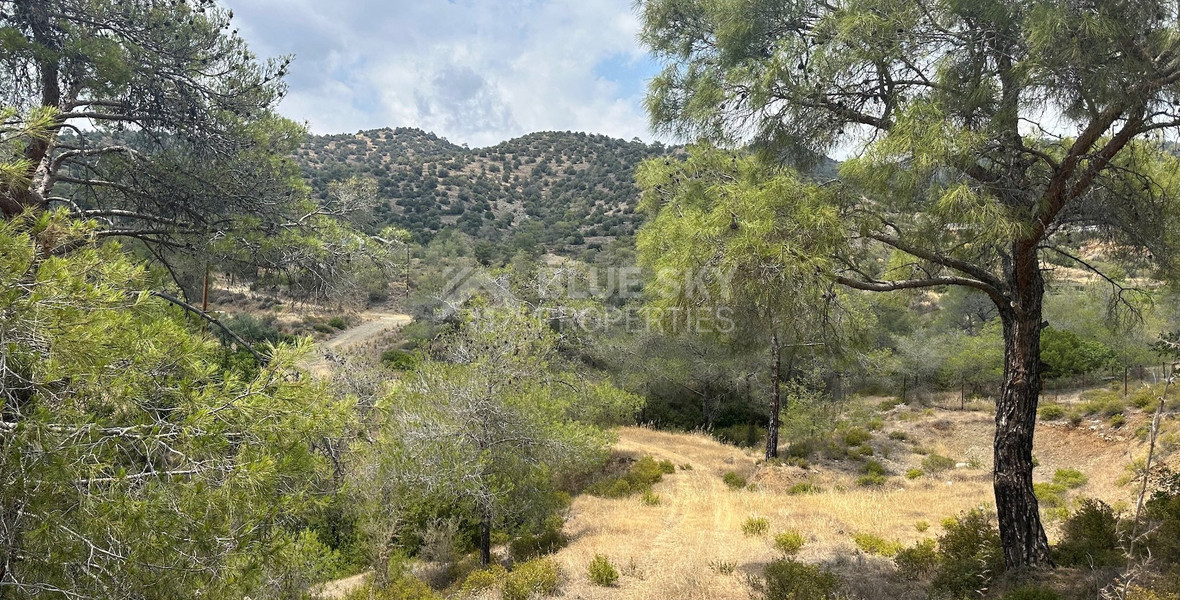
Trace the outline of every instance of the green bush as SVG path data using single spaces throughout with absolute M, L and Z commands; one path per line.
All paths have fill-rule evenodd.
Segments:
M 802 495 L 819 493 L 823 490 L 817 485 L 808 481 L 804 481 L 791 485 L 787 490 L 787 495 Z
M 554 515 L 546 520 L 540 533 L 533 535 L 525 535 L 512 540 L 509 546 L 509 550 L 515 562 L 524 562 L 537 557 L 553 553 L 567 545 L 569 541 L 564 532 L 564 521 L 558 516 Z
M 536 559 L 516 566 L 503 580 L 501 588 L 501 600 L 528 600 L 535 595 L 542 596 L 552 596 L 558 592 L 560 580 L 560 573 L 557 566 L 551 561 L 547 559 Z
M 1004 563 L 999 533 L 992 520 L 979 510 L 973 510 L 957 519 L 952 519 L 944 522 L 944 532 L 938 539 L 938 563 L 931 582 L 931 590 L 959 597 L 973 596 L 977 590 L 989 588 L 992 579 L 1003 573 Z
M 1145 548 L 1155 560 L 1172 565 L 1180 564 L 1180 475 L 1165 475 L 1160 487 L 1145 504 L 1145 509 L 1147 524 L 1154 528 L 1146 541 Z
M 923 520 L 919 520 L 921 521 L 916 522 L 914 526 L 916 531 L 920 533 L 924 533 L 928 530 L 930 526 L 929 522 Z
M 938 564 L 938 555 L 936 551 L 936 542 L 930 538 L 919 542 L 910 547 L 899 550 L 893 558 L 900 577 L 909 580 L 922 580 L 930 576 L 935 570 Z
M 769 524 L 767 519 L 762 517 L 749 517 L 742 524 L 741 529 L 746 536 L 760 536 L 766 534 L 769 528 Z
M 954 468 L 956 463 L 954 459 L 934 453 L 932 453 L 924 458 L 922 462 L 922 467 L 924 471 L 934 474 L 938 474 L 950 469 Z
M 723 476 L 723 481 L 730 489 L 735 490 L 744 489 L 747 485 L 747 479 L 744 477 L 732 471 L 730 472 L 726 472 Z
M 1056 591 L 1046 588 L 1034 586 L 1025 586 L 1005 593 L 1000 600 L 1061 600 L 1061 596 Z
M 872 438 L 872 434 L 864 429 L 857 427 L 858 428 L 853 428 L 844 433 L 843 438 L 844 444 L 849 447 L 853 447 L 860 446 L 869 442 Z
M 1126 418 L 1124 414 L 1120 413 L 1121 414 L 1116 414 L 1110 417 L 1108 421 L 1111 427 L 1115 429 L 1119 429 L 1126 425 Z
M 1041 507 L 1051 509 L 1064 507 L 1066 502 L 1065 495 L 1069 489 L 1063 485 L 1055 483 L 1034 483 L 1034 493 Z
M 334 316 L 327 321 L 328 326 L 338 330 L 342 330 L 348 328 L 350 322 L 343 316 Z
M 841 585 L 840 579 L 833 573 L 818 566 L 803 564 L 790 559 L 769 562 L 764 571 L 762 586 L 766 600 L 834 600 L 838 598 Z
M 888 434 L 889 439 L 897 441 L 906 441 L 910 438 L 904 431 L 896 430 L 892 431 Z
M 588 570 L 590 581 L 596 585 L 606 587 L 614 586 L 618 580 L 619 574 L 617 570 L 606 556 L 602 554 L 596 554 L 589 565 Z
M 859 476 L 857 480 L 857 485 L 864 487 L 878 487 L 882 486 L 887 482 L 887 478 L 884 475 L 870 474 Z
M 868 533 L 859 533 L 853 535 L 853 539 L 858 548 L 862 551 L 868 554 L 890 557 L 895 556 L 902 548 L 901 544 L 897 542 L 887 540 L 879 536 Z
M 1066 414 L 1066 409 L 1060 405 L 1054 404 L 1049 404 L 1042 407 L 1039 412 L 1042 420 L 1051 421 L 1063 418 Z
M 1075 489 L 1083 486 L 1088 482 L 1088 478 L 1080 471 L 1072 468 L 1058 469 L 1055 473 L 1053 479 L 1053 483 L 1063 486 L 1070 489 Z
M 641 500 L 644 505 L 651 506 L 657 506 L 661 504 L 661 499 L 659 495 L 654 493 L 650 490 L 644 490 Z
M 1119 393 L 1108 390 L 1097 390 L 1082 395 L 1085 401 L 1081 409 L 1086 416 L 1099 415 L 1106 417 L 1111 417 L 1115 415 L 1120 414 L 1124 411 L 1124 405 Z
M 474 571 L 467 576 L 460 588 L 463 595 L 469 595 L 495 588 L 501 585 L 507 576 L 507 572 L 505 568 L 497 563 L 487 568 Z
M 862 476 L 857 479 L 857 484 L 861 486 L 870 487 L 880 486 L 887 482 L 887 471 L 881 463 L 875 460 L 870 460 L 863 465 L 861 469 Z
M 627 473 L 621 476 L 604 478 L 585 489 L 587 493 L 597 496 L 611 498 L 620 498 L 643 492 L 650 489 L 652 485 L 661 481 L 664 474 L 675 472 L 675 466 L 669 461 L 656 462 L 652 456 L 644 456 L 631 465 Z
M 1056 562 L 1062 566 L 1087 568 L 1121 566 L 1125 561 L 1122 552 L 1118 550 L 1120 543 L 1118 532 L 1118 517 L 1110 506 L 1099 500 L 1084 499 L 1078 509 L 1062 524 L 1061 539 L 1054 549 Z
M 905 475 L 907 479 L 915 480 L 921 477 L 924 473 L 921 469 L 913 468 L 907 471 Z
M 416 369 L 421 359 L 417 354 L 394 348 L 382 352 L 380 359 L 383 364 L 393 369 L 400 371 L 412 371 Z
M 779 533 L 775 536 L 774 543 L 775 549 L 787 556 L 792 556 L 798 553 L 805 544 L 805 538 L 798 532 L 793 530 Z

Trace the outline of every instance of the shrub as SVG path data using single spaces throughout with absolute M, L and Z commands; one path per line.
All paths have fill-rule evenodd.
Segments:
M 897 542 L 887 540 L 879 536 L 868 533 L 858 533 L 853 536 L 854 541 L 859 549 L 867 554 L 878 555 L 889 557 L 895 556 L 902 548 L 901 544 Z
M 1063 486 L 1070 489 L 1075 489 L 1081 487 L 1087 483 L 1088 479 L 1081 471 L 1070 468 L 1058 469 L 1055 473 L 1053 479 L 1053 483 Z
M 528 600 L 535 595 L 546 596 L 551 596 L 557 593 L 559 586 L 560 574 L 556 565 L 548 559 L 537 559 L 517 565 L 503 580 L 501 590 L 501 600 Z
M 747 482 L 746 478 L 732 471 L 724 474 L 722 479 L 729 488 L 733 490 L 739 490 L 744 488 L 747 486 Z
M 1083 395 L 1087 400 L 1082 406 L 1082 410 L 1085 415 L 1100 415 L 1106 417 L 1110 417 L 1123 412 L 1124 406 L 1118 393 L 1108 390 L 1101 390 Z
M 896 430 L 888 434 L 889 439 L 897 441 L 905 441 L 909 439 L 909 436 L 904 431 Z
M 347 328 L 349 324 L 348 320 L 342 316 L 334 316 L 327 321 L 328 326 L 338 330 L 342 330 Z
M 865 486 L 879 486 L 885 484 L 887 471 L 881 463 L 875 460 L 870 460 L 863 465 L 861 469 L 862 476 L 857 481 L 858 485 Z
M 915 480 L 921 477 L 925 473 L 920 469 L 916 468 L 912 468 L 907 471 L 905 475 L 907 479 Z
M 494 564 L 488 568 L 474 571 L 467 576 L 460 588 L 461 592 L 465 595 L 473 594 L 500 586 L 507 576 L 507 572 L 504 567 L 498 564 Z
M 414 353 L 394 348 L 385 351 L 381 354 L 380 359 L 383 364 L 393 369 L 401 371 L 411 371 L 417 368 L 419 361 L 419 357 Z
M 1035 586 L 1025 586 L 1005 593 L 1000 600 L 1061 600 L 1061 596 L 1055 591 L 1047 588 Z
M 1055 558 L 1059 565 L 1070 567 L 1096 567 L 1121 566 L 1125 559 L 1118 549 L 1120 541 L 1118 531 L 1118 518 L 1113 509 L 1102 501 L 1090 499 L 1085 499 L 1074 514 L 1062 524 L 1061 539 L 1055 548 Z
M 618 579 L 619 575 L 617 570 L 606 556 L 602 554 L 596 554 L 590 563 L 588 568 L 588 572 L 591 582 L 598 586 L 609 587 L 614 586 Z
M 1034 483 L 1034 493 L 1042 508 L 1059 508 L 1064 507 L 1067 488 L 1063 485 L 1055 483 Z
M 610 477 L 600 480 L 587 488 L 587 493 L 598 496 L 610 498 L 621 498 L 650 489 L 652 485 L 661 481 L 664 474 L 675 472 L 675 466 L 669 461 L 656 462 L 651 456 L 644 456 L 631 465 L 626 474 L 618 477 Z
M 642 496 L 641 500 L 644 505 L 651 506 L 657 506 L 661 504 L 661 499 L 659 495 L 654 493 L 650 490 L 645 490 Z
M 805 481 L 791 485 L 787 490 L 787 495 L 802 495 L 819 493 L 823 490 L 819 486 L 811 482 Z
M 937 474 L 953 468 L 956 464 L 954 459 L 934 453 L 932 453 L 924 458 L 922 462 L 922 467 L 925 471 L 933 474 Z
M 944 522 L 945 531 L 938 539 L 938 563 L 931 582 L 931 590 L 959 597 L 973 595 L 975 591 L 989 587 L 992 579 L 1003 572 L 1004 564 L 999 533 L 992 521 L 981 510 L 972 510 L 959 518 Z
M 835 574 L 818 566 L 803 564 L 790 559 L 770 562 L 764 570 L 763 590 L 766 600 L 835 600 L 838 596 L 841 581 Z
M 1117 429 L 1121 428 L 1126 425 L 1126 416 L 1120 413 L 1112 416 L 1109 418 L 1109 422 L 1112 428 Z
M 509 545 L 509 550 L 515 562 L 523 562 L 541 556 L 553 553 L 567 545 L 569 541 L 564 532 L 564 521 L 558 516 L 554 515 L 546 520 L 540 533 L 535 535 L 524 535 L 512 541 Z
M 883 485 L 887 482 L 887 478 L 884 475 L 872 474 L 861 475 L 857 480 L 857 485 L 864 487 L 878 487 Z
M 895 555 L 894 560 L 899 576 L 908 580 L 918 580 L 927 578 L 933 573 L 938 563 L 938 556 L 936 550 L 936 542 L 931 539 L 921 541 L 910 547 L 899 550 Z
M 924 533 L 928 530 L 930 526 L 929 522 L 923 520 L 920 521 L 916 522 L 914 526 L 916 531 L 920 533 Z
M 1066 411 L 1064 407 L 1054 404 L 1049 404 L 1042 407 L 1039 412 L 1042 420 L 1048 421 L 1061 419 L 1066 415 Z
M 858 427 L 849 430 L 844 434 L 843 439 L 846 446 L 851 447 L 860 446 L 868 442 L 872 439 L 872 434 L 864 429 Z
M 799 552 L 805 543 L 804 537 L 796 531 L 792 530 L 779 533 L 775 536 L 774 545 L 777 550 L 787 556 L 792 556 Z
M 762 517 L 748 517 L 741 527 L 743 532 L 747 536 L 760 536 L 765 534 L 769 528 L 769 524 L 767 519 Z

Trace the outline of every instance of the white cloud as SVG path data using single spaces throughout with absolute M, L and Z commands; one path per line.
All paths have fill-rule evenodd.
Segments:
M 280 108 L 292 118 L 308 121 L 316 133 L 344 132 L 387 126 L 413 126 L 432 131 L 455 142 L 483 146 L 537 130 L 580 130 L 622 137 L 651 137 L 641 103 L 643 85 L 635 80 L 647 71 L 645 55 L 635 39 L 640 25 L 629 0 L 400 0 L 393 2 L 370 0 L 224 0 L 236 12 L 243 35 L 259 55 L 297 54 L 289 80 L 291 92 Z M 628 63 L 642 67 L 612 71 L 604 66 Z

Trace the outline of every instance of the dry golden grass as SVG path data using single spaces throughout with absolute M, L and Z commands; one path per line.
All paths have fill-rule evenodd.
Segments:
M 861 555 L 851 536 L 867 532 L 908 545 L 941 532 L 940 521 L 979 506 L 994 511 L 990 473 L 993 420 L 988 413 L 937 410 L 929 413 L 902 407 L 887 414 L 885 429 L 875 435 L 876 457 L 893 475 L 880 489 L 857 486 L 859 461 L 826 461 L 809 468 L 758 465 L 758 454 L 722 444 L 702 434 L 678 434 L 641 428 L 621 428 L 616 451 L 636 457 L 648 455 L 693 467 L 667 476 L 653 490 L 661 496 L 660 506 L 646 506 L 636 497 L 612 500 L 582 495 L 573 502 L 567 530 L 572 542 L 552 558 L 567 572 L 566 597 L 635 599 L 750 598 L 747 575 L 757 575 L 766 563 L 779 557 L 773 547 L 773 534 L 786 530 L 799 531 L 808 541 L 796 558 L 804 561 L 826 563 L 841 573 L 854 589 L 864 590 L 870 598 L 919 596 L 915 590 L 884 576 L 889 570 L 888 559 Z M 1129 433 L 1114 435 L 1088 423 L 1079 428 L 1039 426 L 1036 444 L 1036 481 L 1049 481 L 1058 468 L 1077 468 L 1091 480 L 1071 495 L 1095 497 L 1114 504 L 1131 500 L 1132 488 L 1117 484 L 1132 456 L 1144 449 Z M 910 481 L 902 476 L 908 469 L 920 466 L 923 456 L 914 449 L 937 453 L 970 464 Z M 616 587 L 606 588 L 591 585 L 586 572 L 592 558 L 599 553 L 607 555 L 622 574 Z M 741 524 L 751 516 L 766 518 L 771 526 L 766 536 L 746 537 Z M 729 470 L 749 477 L 754 489 L 732 491 L 721 478 Z M 789 487 L 804 480 L 820 486 L 821 493 L 788 495 Z M 905 431 L 911 441 L 889 440 L 888 432 Z M 931 526 L 923 533 L 915 527 L 923 520 Z M 1048 524 L 1051 538 L 1056 525 Z

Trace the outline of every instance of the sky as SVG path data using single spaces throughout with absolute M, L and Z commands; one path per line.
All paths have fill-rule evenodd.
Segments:
M 314 134 L 341 133 L 386 127 L 417 127 L 472 147 L 484 147 L 534 131 L 565 130 L 599 133 L 625 139 L 653 140 L 642 103 L 646 82 L 659 68 L 636 40 L 640 25 L 631 0 L 222 0 L 234 13 L 234 23 L 257 56 L 295 55 L 287 80 L 290 90 L 279 109 L 285 116 L 307 122 Z

